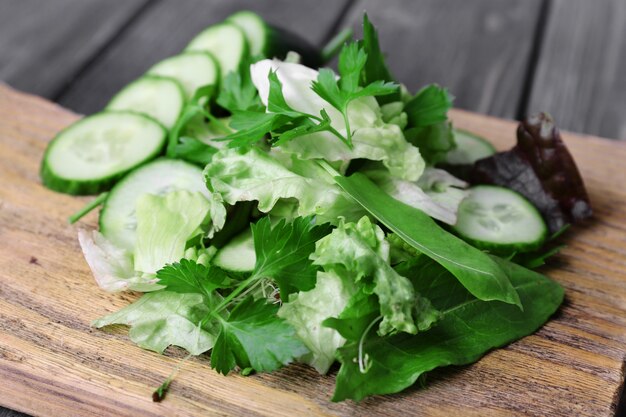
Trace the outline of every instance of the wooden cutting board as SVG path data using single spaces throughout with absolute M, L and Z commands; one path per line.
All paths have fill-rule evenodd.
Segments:
M 196 358 L 184 364 L 165 401 L 153 404 L 150 395 L 185 355 L 180 349 L 170 349 L 165 356 L 142 350 L 128 340 L 125 328 L 103 331 L 90 328 L 89 321 L 125 306 L 137 296 L 128 294 L 112 295 L 98 289 L 82 256 L 76 237 L 77 227 L 96 227 L 95 212 L 75 227 L 67 224 L 66 218 L 89 200 L 52 192 L 41 186 L 37 170 L 46 144 L 57 131 L 79 117 L 40 98 L 22 94 L 0 85 L 0 376 L 0 405 L 41 416 L 134 416 L 267 415 L 278 416 L 329 415 L 510 415 L 613 416 L 623 387 L 626 350 L 626 143 L 566 134 L 565 139 L 581 169 L 597 216 L 586 225 L 572 228 L 563 239 L 569 246 L 544 271 L 566 287 L 566 302 L 552 320 L 537 333 L 491 353 L 472 366 L 446 368 L 429 374 L 426 388 L 415 387 L 397 395 L 371 398 L 361 402 L 330 403 L 334 382 L 333 376 L 320 376 L 305 366 L 293 365 L 273 374 L 223 377 L 211 370 L 207 357 Z M 515 123 L 455 110 L 452 115 L 456 125 L 486 136 L 502 149 L 513 145 Z

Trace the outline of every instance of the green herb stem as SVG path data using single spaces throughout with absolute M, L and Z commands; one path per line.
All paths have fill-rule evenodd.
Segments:
M 78 211 L 72 215 L 68 217 L 68 221 L 71 225 L 75 223 L 94 209 L 102 204 L 105 200 L 109 192 L 104 192 L 97 197 Z
M 327 63 L 337 55 L 345 43 L 352 37 L 353 33 L 352 28 L 345 28 L 331 39 L 323 48 L 321 54 L 322 59 L 324 63 Z

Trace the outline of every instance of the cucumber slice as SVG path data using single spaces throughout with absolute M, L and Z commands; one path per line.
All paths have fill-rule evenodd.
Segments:
M 324 63 L 320 50 L 302 38 L 295 34 L 275 27 L 267 23 L 256 13 L 249 11 L 240 11 L 228 17 L 227 21 L 236 24 L 244 33 L 248 42 L 251 56 L 256 57 L 273 58 L 284 59 L 289 51 L 293 51 L 299 54 L 303 64 L 313 68 L 318 68 Z
M 219 79 L 219 67 L 215 59 L 210 53 L 202 52 L 187 52 L 166 59 L 153 66 L 147 73 L 151 75 L 163 76 L 172 78 L 178 81 L 183 88 L 185 94 L 188 99 L 192 97 L 198 88 L 208 85 L 215 85 Z
M 227 18 L 226 21 L 234 24 L 242 30 L 247 40 L 249 47 L 249 51 L 251 56 L 265 55 L 267 45 L 269 36 L 268 30 L 269 28 L 265 21 L 257 14 L 251 11 L 244 10 L 235 13 Z
M 162 158 L 152 162 L 132 172 L 124 178 L 110 191 L 101 211 L 99 221 L 101 233 L 114 244 L 129 251 L 134 251 L 136 229 L 135 202 L 139 196 L 147 193 L 159 195 L 178 190 L 187 190 L 193 192 L 201 192 L 209 198 L 209 192 L 206 187 L 202 173 L 202 169 L 183 161 Z
M 454 129 L 453 131 L 456 148 L 447 153 L 445 162 L 455 165 L 472 164 L 476 161 L 490 156 L 496 153 L 496 150 L 492 144 L 483 138 L 467 131 L 458 129 Z
M 107 106 L 106 110 L 111 110 L 132 111 L 142 113 L 152 117 L 157 120 L 169 130 L 173 127 L 181 113 L 185 103 L 185 99 L 183 89 L 177 81 L 168 77 L 150 75 L 142 77 L 128 85 L 113 97 Z
M 239 27 L 231 23 L 225 22 L 207 28 L 193 39 L 186 48 L 185 51 L 194 51 L 207 52 L 212 53 L 219 65 L 222 80 L 232 71 L 237 71 L 242 62 L 247 58 L 249 49 L 247 40 L 243 32 Z
M 481 185 L 470 188 L 470 194 L 461 202 L 458 212 L 458 219 L 454 229 L 460 236 L 478 248 L 491 250 L 498 253 L 509 253 L 513 251 L 523 252 L 540 248 L 547 236 L 547 229 L 546 225 L 537 209 L 521 195 L 516 192 L 506 188 L 494 186 Z
M 111 188 L 115 182 L 130 170 L 158 156 L 166 143 L 167 133 L 163 126 L 150 117 L 138 113 L 109 111 L 95 114 L 80 120 L 59 133 L 49 144 L 44 156 L 40 172 L 43 184 L 49 188 L 60 192 L 77 195 L 96 194 Z
M 253 237 L 251 229 L 249 229 L 235 237 L 221 249 L 217 253 L 211 262 L 224 270 L 235 272 L 251 272 L 254 268 L 256 260 Z

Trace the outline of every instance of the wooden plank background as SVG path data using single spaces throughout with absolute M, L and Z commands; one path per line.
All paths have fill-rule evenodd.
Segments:
M 116 91 L 160 59 L 177 52 L 201 29 L 240 9 L 253 9 L 277 25 L 296 31 L 316 45 L 322 45 L 344 26 L 358 27 L 362 11 L 367 11 L 379 30 L 382 44 L 399 79 L 414 89 L 428 82 L 437 82 L 448 87 L 456 97 L 456 107 L 512 119 L 540 110 L 552 112 L 561 128 L 619 139 L 626 138 L 626 0 L 384 0 L 181 0 L 0 0 L 0 79 L 17 88 L 49 98 L 79 113 L 89 113 L 99 110 Z M 16 415 L 0 408 L 0 417 Z
M 563 129 L 626 140 L 626 24 L 626 0 L 367 0 L 183 0 L 129 0 L 114 2 L 103 0 L 0 0 L 0 79 L 19 89 L 52 99 L 79 113 L 89 113 L 99 110 L 116 91 L 160 59 L 177 52 L 201 29 L 239 9 L 253 9 L 275 24 L 296 31 L 315 44 L 322 45 L 345 25 L 358 28 L 361 14 L 366 9 L 378 27 L 392 67 L 400 79 L 413 89 L 430 82 L 437 82 L 448 87 L 457 98 L 456 107 L 516 120 L 531 112 L 550 111 Z

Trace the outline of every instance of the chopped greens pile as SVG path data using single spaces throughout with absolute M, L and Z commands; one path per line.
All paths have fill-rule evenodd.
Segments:
M 129 325 L 129 338 L 142 348 L 161 353 L 174 344 L 194 355 L 210 354 L 211 366 L 220 374 L 270 372 L 294 362 L 306 363 L 324 375 L 339 361 L 334 401 L 398 392 L 414 384 L 421 375 L 437 367 L 472 363 L 489 351 L 536 331 L 556 311 L 563 299 L 563 288 L 552 280 L 521 265 L 537 267 L 557 251 L 546 233 L 562 229 L 565 223 L 588 217 L 591 212 L 582 181 L 550 118 L 544 114 L 521 123 L 519 147 L 498 155 L 488 141 L 452 127 L 447 114 L 454 98 L 443 88 L 431 84 L 413 94 L 396 82 L 385 63 L 375 28 L 364 15 L 362 41 L 338 40 L 338 72 L 315 65 L 330 59 L 336 47 L 325 48 L 324 54 L 249 12 L 240 12 L 194 38 L 187 51 L 156 66 L 146 76 L 118 94 L 105 111 L 86 118 L 60 133 L 48 148 L 42 166 L 42 182 L 52 189 L 77 195 L 108 191 L 73 218 L 72 222 L 101 203 L 100 231 L 79 230 L 79 244 L 99 286 L 106 291 L 137 291 L 145 294 L 123 309 L 92 322 L 98 328 L 114 324 Z M 566 196 L 553 185 L 556 180 L 574 187 Z M 159 402 L 169 387 L 170 378 L 154 394 Z M 548 170 L 542 168 L 543 155 L 552 162 Z M 219 42 L 231 42 L 231 49 L 218 48 Z

